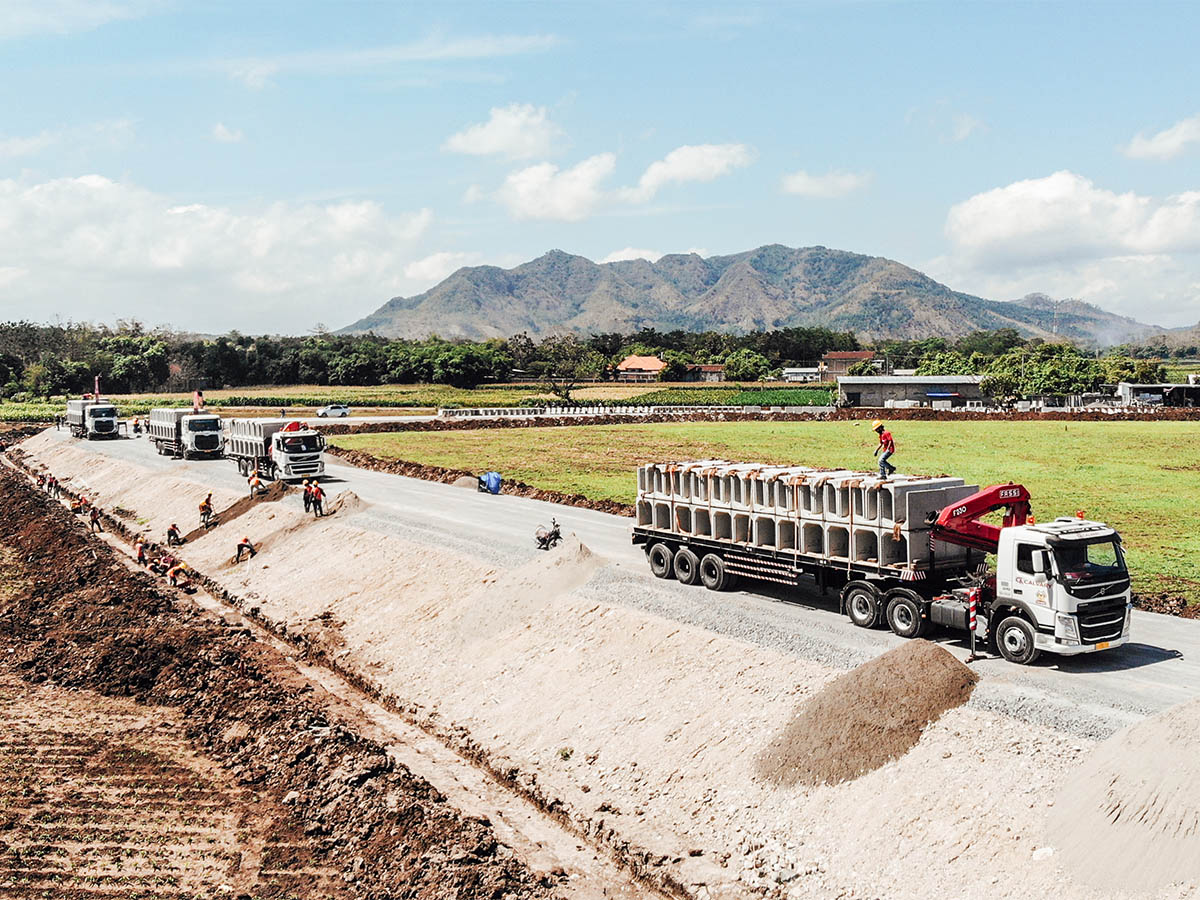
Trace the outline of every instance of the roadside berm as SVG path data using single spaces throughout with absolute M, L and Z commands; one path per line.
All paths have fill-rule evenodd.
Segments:
M 805 760 L 817 745 L 869 746 L 854 733 L 879 705 L 864 693 L 838 716 L 838 671 L 809 660 L 696 628 L 625 605 L 622 591 L 656 591 L 650 579 L 613 565 L 574 540 L 547 554 L 515 556 L 509 566 L 495 566 L 431 543 L 377 528 L 371 515 L 306 518 L 294 496 L 252 506 L 230 531 L 219 527 L 186 544 L 181 554 L 240 605 L 290 634 L 302 634 L 332 665 L 374 688 L 396 708 L 572 824 L 585 838 L 625 856 L 649 877 L 694 897 L 1037 897 L 1094 898 L 1114 896 L 1063 871 L 1047 837 L 1047 817 L 1059 787 L 1091 747 L 1088 741 L 964 704 L 970 680 L 920 644 L 889 661 L 878 677 L 895 679 L 902 714 L 882 752 L 811 767 Z M 86 480 L 101 505 L 131 509 L 158 535 L 173 516 L 190 515 L 208 487 L 136 464 L 108 459 L 49 435 L 26 441 L 29 462 L 44 464 L 68 485 Z M 245 532 L 263 543 L 253 561 L 231 564 L 232 544 Z M 768 747 L 786 764 L 777 777 L 763 777 Z M 1189 885 L 1159 890 L 1159 897 L 1191 897 Z M 810 708 L 823 714 L 802 725 Z

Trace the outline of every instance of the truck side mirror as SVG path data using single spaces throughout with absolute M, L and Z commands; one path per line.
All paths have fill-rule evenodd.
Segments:
M 1033 570 L 1035 574 L 1047 575 L 1050 569 L 1048 552 L 1044 549 L 1035 549 L 1032 553 L 1031 561 Z

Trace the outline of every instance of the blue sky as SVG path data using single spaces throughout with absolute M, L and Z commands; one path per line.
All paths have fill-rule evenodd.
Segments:
M 958 289 L 1002 300 L 1034 291 L 1085 299 L 1142 320 L 1176 327 L 1200 320 L 1200 21 L 1198 4 L 884 3 L 661 4 L 653 3 L 242 3 L 153 0 L 0 0 L 0 316 L 112 321 L 123 317 L 203 331 L 304 332 L 319 322 L 338 328 L 394 296 L 418 293 L 463 264 L 513 265 L 556 247 L 597 260 L 673 252 L 732 253 L 767 243 L 822 245 L 898 259 Z

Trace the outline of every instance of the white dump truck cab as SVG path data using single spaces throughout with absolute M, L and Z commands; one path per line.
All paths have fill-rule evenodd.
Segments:
M 106 400 L 86 398 L 77 400 L 67 400 L 66 423 L 73 436 L 90 440 L 96 438 L 115 438 L 118 434 L 118 413 L 116 407 Z
M 1035 649 L 1069 655 L 1115 648 L 1129 641 L 1131 613 L 1131 585 L 1119 534 L 1107 525 L 1085 519 L 1063 517 L 1047 523 L 1029 523 L 1000 529 L 997 551 L 996 582 L 991 624 L 996 642 L 1007 657 L 1023 657 L 1027 649 L 1024 645 L 1032 635 Z M 1033 630 L 1005 624 L 1009 619 L 1006 612 L 1027 618 Z
M 224 444 L 221 418 L 217 415 L 205 413 L 198 413 L 183 416 L 180 423 L 180 442 L 183 446 L 185 454 L 207 454 L 216 456 L 221 454 Z
M 272 437 L 271 456 L 275 465 L 276 477 L 283 480 L 287 479 L 320 477 L 324 475 L 324 465 L 323 452 L 326 446 L 326 438 L 314 430 L 296 430 L 294 431 L 278 431 Z

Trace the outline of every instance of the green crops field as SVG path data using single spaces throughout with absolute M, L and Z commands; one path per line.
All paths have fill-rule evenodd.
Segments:
M 901 472 L 954 475 L 982 485 L 1012 480 L 1025 484 L 1033 494 L 1035 515 L 1046 518 L 1083 511 L 1118 528 L 1124 536 L 1138 591 L 1145 593 L 1167 592 L 1200 603 L 1200 445 L 1195 424 L 1180 422 L 899 422 L 893 429 L 899 448 L 895 460 Z M 494 470 L 536 486 L 631 502 L 635 493 L 634 468 L 641 462 L 711 458 L 871 469 L 875 439 L 867 422 L 705 423 L 506 429 L 338 436 L 336 443 L 375 454 L 474 471 Z

